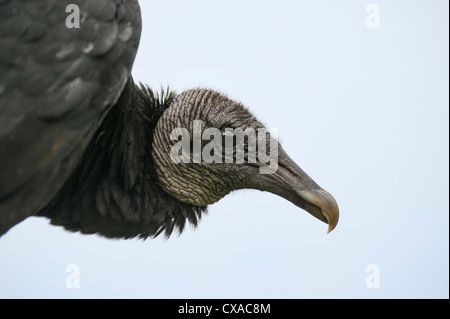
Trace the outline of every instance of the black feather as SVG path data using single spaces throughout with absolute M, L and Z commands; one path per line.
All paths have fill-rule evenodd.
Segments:
M 52 224 L 63 226 L 68 230 L 86 233 L 96 233 L 110 238 L 155 237 L 164 232 L 168 238 L 176 228 L 181 234 L 187 221 L 196 226 L 202 214 L 206 212 L 206 207 L 196 207 L 179 201 L 165 192 L 159 187 L 151 156 L 153 133 L 158 120 L 174 98 L 175 94 L 167 89 L 158 95 L 148 87 L 135 85 L 130 78 L 119 100 L 107 115 L 86 150 L 78 166 L 56 196 L 38 215 L 49 217 Z
M 2 0 L 0 6 L 0 235 L 29 216 L 33 215 L 47 205 L 72 175 L 87 147 L 106 115 L 116 103 L 130 76 L 141 33 L 141 18 L 139 6 L 136 0 Z M 68 28 L 65 23 L 68 15 L 66 9 L 69 4 L 79 6 L 81 24 L 80 28 Z M 103 163 L 90 163 L 92 167 L 98 168 Z M 89 201 L 94 201 L 95 195 L 89 195 Z M 103 201 L 110 202 L 112 198 L 103 197 Z

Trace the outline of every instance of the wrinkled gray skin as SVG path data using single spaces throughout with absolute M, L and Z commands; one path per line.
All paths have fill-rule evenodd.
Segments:
M 260 174 L 259 168 L 262 164 L 258 162 L 241 164 L 233 163 L 175 163 L 170 157 L 170 150 L 174 143 L 170 141 L 170 134 L 175 128 L 180 127 L 186 128 L 193 137 L 193 120 L 202 120 L 205 127 L 214 127 L 222 131 L 226 128 L 240 128 L 244 130 L 249 127 L 256 129 L 265 127 L 244 106 L 215 91 L 203 89 L 196 89 L 184 92 L 176 96 L 174 101 L 164 113 L 158 122 L 155 132 L 152 155 L 155 161 L 156 169 L 161 185 L 166 192 L 181 201 L 198 206 L 205 206 L 215 203 L 232 191 L 242 189 L 257 189 L 263 191 L 268 191 L 283 197 L 310 213 L 322 221 L 329 224 L 329 232 L 335 228 L 338 221 L 339 212 L 337 204 L 333 197 L 319 186 L 291 160 L 282 147 L 278 143 L 278 155 L 279 167 L 275 174 Z

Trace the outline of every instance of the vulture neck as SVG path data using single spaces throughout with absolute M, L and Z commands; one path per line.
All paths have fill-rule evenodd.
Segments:
M 187 220 L 195 226 L 202 213 L 206 212 L 206 207 L 193 206 L 179 201 L 162 190 L 157 177 L 152 156 L 152 143 L 154 130 L 159 119 L 172 101 L 176 94 L 166 92 L 159 96 L 147 87 L 136 85 L 130 77 L 118 101 L 105 115 L 101 125 L 92 138 L 78 166 L 57 195 L 38 215 L 49 217 L 52 224 L 64 226 L 68 230 L 86 233 L 95 233 L 110 238 L 155 237 L 164 232 L 168 238 L 175 228 L 181 233 Z

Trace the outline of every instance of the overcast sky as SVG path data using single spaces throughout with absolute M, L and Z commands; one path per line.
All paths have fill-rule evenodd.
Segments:
M 39 218 L 30 218 L 12 229 L 0 239 L 0 297 L 200 298 L 449 298 L 449 97 L 448 1 L 312 1 L 217 1 L 141 0 L 144 27 L 133 73 L 135 79 L 157 88 L 168 85 L 177 92 L 196 87 L 206 87 L 218 90 L 248 106 L 267 127 L 277 128 L 284 149 L 314 180 L 336 198 L 341 212 L 339 224 L 331 234 L 326 234 L 327 226 L 287 201 L 274 195 L 257 191 L 239 191 L 212 205 L 197 229 L 187 228 L 181 236 L 151 240 L 109 240 L 98 237 L 70 233 Z M 74 268 L 79 270 L 79 289 L 67 285 Z

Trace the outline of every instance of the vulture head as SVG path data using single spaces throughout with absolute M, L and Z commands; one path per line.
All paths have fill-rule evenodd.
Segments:
M 220 93 L 205 89 L 193 89 L 177 95 L 157 123 L 154 134 L 152 149 L 152 155 L 160 185 L 166 192 L 180 201 L 195 206 L 205 206 L 215 203 L 234 190 L 251 189 L 270 192 L 286 199 L 329 225 L 328 232 L 332 231 L 338 223 L 339 209 L 333 196 L 316 184 L 285 152 L 274 135 L 245 107 Z

